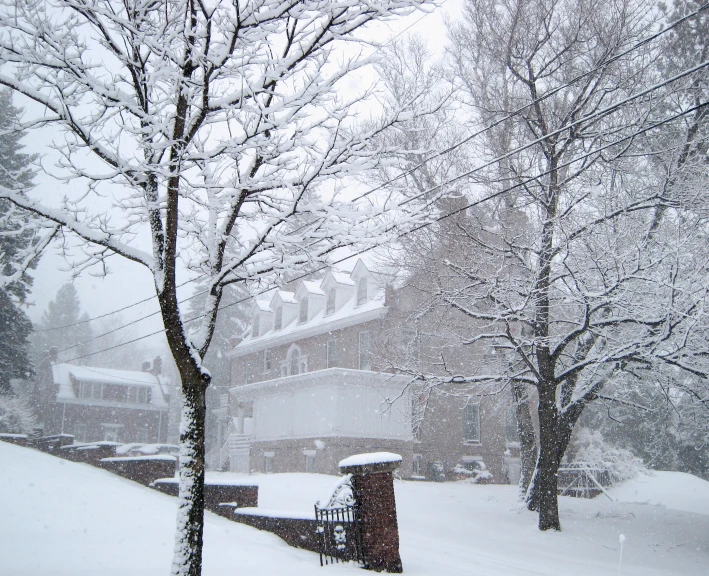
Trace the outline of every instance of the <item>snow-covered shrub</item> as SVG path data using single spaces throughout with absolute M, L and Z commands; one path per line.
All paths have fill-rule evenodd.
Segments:
M 568 449 L 564 464 L 566 466 L 577 466 L 582 464 L 590 468 L 595 468 L 606 470 L 612 483 L 621 482 L 635 477 L 646 469 L 642 460 L 626 449 L 617 447 L 605 440 L 600 432 L 586 428 L 581 428 Z
M 23 397 L 7 394 L 0 394 L 0 433 L 21 434 L 30 434 L 37 425 L 37 421 L 29 404 Z
M 474 461 L 459 463 L 453 468 L 452 472 L 459 478 L 466 480 L 467 482 L 474 483 L 491 480 L 492 479 L 492 475 L 482 460 L 476 460 Z

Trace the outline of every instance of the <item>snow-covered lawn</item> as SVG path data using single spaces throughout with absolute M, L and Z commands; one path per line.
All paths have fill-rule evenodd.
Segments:
M 401 535 L 401 552 L 405 574 L 425 576 L 618 575 L 619 534 L 626 534 L 621 575 L 664 576 L 709 574 L 709 483 L 681 473 L 657 473 L 652 476 L 643 476 L 611 491 L 615 503 L 603 496 L 590 501 L 561 498 L 562 533 L 538 533 L 535 515 L 518 509 L 513 486 L 479 486 L 463 483 L 395 483 Z M 89 466 L 69 462 L 23 448 L 0 442 L 0 576 L 168 574 L 172 548 L 176 500 Z M 241 574 L 296 575 L 354 574 L 355 565 L 337 565 L 320 568 L 317 555 L 288 547 L 276 537 L 209 514 L 206 521 L 204 576 Z M 260 485 L 259 507 L 312 513 L 313 501 L 324 496 L 336 480 L 332 476 L 297 474 L 239 476 Z

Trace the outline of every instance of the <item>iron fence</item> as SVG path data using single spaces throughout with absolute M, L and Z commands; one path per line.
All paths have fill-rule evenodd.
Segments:
M 355 561 L 366 566 L 363 550 L 361 521 L 360 510 L 352 495 L 352 487 L 350 483 L 350 476 L 345 476 L 336 488 L 326 504 L 322 507 L 319 502 L 315 504 L 316 529 L 318 541 L 321 566 L 342 562 Z

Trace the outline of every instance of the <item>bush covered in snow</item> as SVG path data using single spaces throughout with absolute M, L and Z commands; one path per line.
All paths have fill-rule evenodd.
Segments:
M 454 467 L 452 471 L 458 479 L 463 479 L 471 483 L 484 483 L 487 481 L 492 480 L 493 477 L 482 460 L 471 461 L 459 463 Z
M 37 425 L 37 422 L 33 412 L 28 402 L 23 397 L 7 394 L 0 394 L 0 433 L 21 434 L 30 434 Z
M 564 465 L 569 466 L 576 466 L 583 464 L 591 468 L 607 469 L 611 482 L 615 483 L 624 481 L 635 477 L 646 469 L 642 460 L 626 449 L 617 447 L 606 441 L 600 432 L 586 428 L 581 428 L 568 449 Z

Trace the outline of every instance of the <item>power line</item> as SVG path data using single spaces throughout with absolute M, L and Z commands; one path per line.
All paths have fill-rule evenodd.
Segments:
M 413 167 L 356 197 L 355 201 L 382 189 L 392 183 L 411 174 L 422 167 L 427 163 L 452 151 L 522 113 L 526 110 L 545 100 L 564 89 L 574 84 L 578 81 L 604 68 L 670 31 L 684 22 L 709 8 L 709 1 L 693 12 L 675 21 L 660 31 L 639 41 L 628 49 L 598 64 L 593 68 L 573 78 L 569 81 L 545 93 L 534 100 L 468 136 L 462 140 L 436 153 Z
M 47 332 L 74 327 L 113 315 L 155 299 L 155 295 L 144 299 L 110 312 L 94 317 L 79 321 L 70 324 L 49 328 L 35 330 L 35 332 Z M 425 13 L 412 23 L 392 37 L 384 44 L 375 47 L 375 52 L 380 51 L 394 42 L 399 37 L 411 28 L 415 26 L 425 18 L 433 13 L 433 11 Z M 203 274 L 191 279 L 178 286 L 178 288 L 207 276 L 207 274 Z M 439 7 L 445 4 L 448 0 L 443 0 Z M 99 338 L 108 334 L 108 333 L 94 337 Z M 192 296 L 206 292 L 205 290 Z M 146 318 L 155 315 L 155 314 L 145 317 Z
M 350 202 L 355 202 L 411 174 L 429 162 L 445 155 L 518 115 L 562 90 L 574 84 L 581 79 L 602 69 L 670 31 L 689 19 L 694 17 L 709 8 L 709 1 L 692 12 L 673 22 L 660 31 L 641 40 L 626 50 L 598 64 L 593 68 L 573 78 L 569 81 L 545 93 L 529 103 L 508 114 L 504 117 L 477 131 L 458 142 L 438 152 L 414 166 L 357 196 Z M 73 327 L 113 315 L 147 302 L 157 297 L 154 295 L 137 302 L 98 316 L 66 325 L 51 328 L 36 330 L 36 332 L 46 332 Z M 432 13 L 432 11 L 425 14 L 391 38 L 383 46 L 378 46 L 375 50 L 381 50 Z M 207 276 L 207 274 L 201 274 L 180 284 L 178 288 Z M 95 337 L 99 338 L 140 321 L 138 320 Z M 205 289 L 180 302 L 181 303 L 206 292 Z M 504 156 L 489 162 L 488 166 L 508 156 Z M 419 196 L 405 200 L 402 205 L 411 202 Z M 155 312 L 143 318 L 147 318 L 160 313 Z M 444 0 L 441 5 L 446 4 Z M 487 166 L 477 168 L 482 169 Z
M 442 188 L 456 181 L 469 176 L 516 154 L 532 147 L 550 138 L 558 135 L 574 127 L 579 126 L 587 122 L 605 117 L 620 109 L 625 105 L 664 87 L 684 77 L 709 66 L 709 60 L 686 70 L 664 81 L 648 88 L 586 116 L 580 118 L 521 146 L 431 188 L 423 191 L 400 203 L 400 207 Z M 63 352 L 115 332 L 121 329 L 139 322 L 146 318 L 157 315 L 161 311 L 157 311 L 147 316 L 134 321 L 82 342 L 61 350 Z M 244 299 L 228 305 L 224 308 L 240 303 L 251 298 L 250 296 Z M 257 296 L 274 288 L 270 287 L 255 295 Z M 202 315 L 185 321 L 187 323 L 202 317 Z M 195 297 L 199 292 L 180 302 L 181 303 Z M 318 242 L 317 240 L 312 242 L 301 250 L 309 247 Z M 322 268 L 295 279 L 299 279 L 322 269 Z
M 598 154 L 603 151 L 617 146 L 638 136 L 656 129 L 703 108 L 709 105 L 709 101 L 705 101 L 688 109 L 638 130 L 629 135 L 559 165 L 554 169 L 559 170 Z M 513 185 L 484 197 L 443 215 L 433 220 L 422 224 L 397 235 L 392 239 L 395 241 L 464 211 L 499 197 L 551 173 L 551 169 L 530 177 L 526 180 Z M 101 350 L 76 357 L 66 361 L 68 363 L 127 345 L 165 332 L 165 328 Z M 371 246 L 316 269 L 295 277 L 290 281 L 296 281 L 365 253 L 378 246 Z M 223 310 L 257 297 L 273 289 L 272 287 L 263 290 L 252 296 L 246 297 L 221 308 Z M 467 173 L 454 177 L 432 189 L 436 189 L 468 176 Z M 185 320 L 185 324 L 207 316 L 207 314 L 202 314 Z
M 152 300 L 156 298 L 156 294 L 151 296 L 110 312 L 65 325 L 54 327 L 35 330 L 33 331 L 37 333 L 49 332 L 73 327 L 95 321 L 121 312 Z M 180 288 L 202 277 L 199 276 L 188 280 L 176 286 L 176 288 Z M 95 337 L 97 338 L 109 334 L 107 333 Z M 191 298 L 199 294 L 198 292 L 190 297 Z M 154 313 L 143 318 L 149 317 L 155 314 Z

